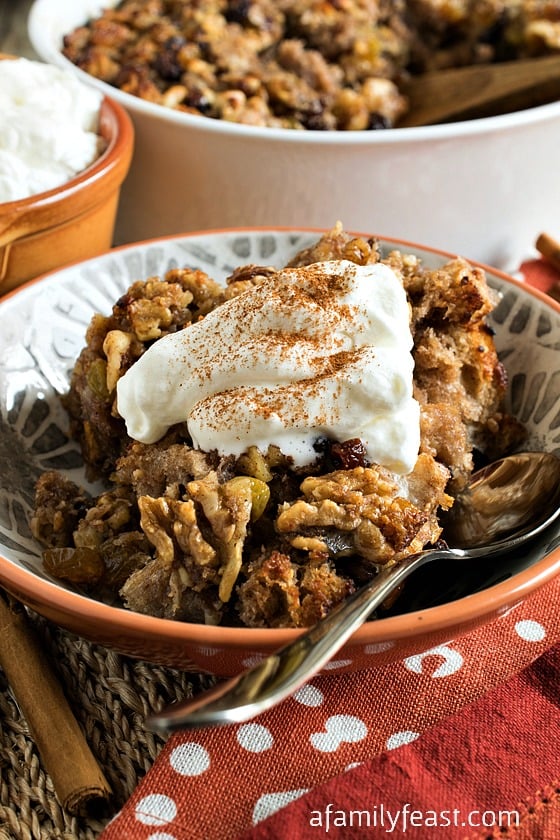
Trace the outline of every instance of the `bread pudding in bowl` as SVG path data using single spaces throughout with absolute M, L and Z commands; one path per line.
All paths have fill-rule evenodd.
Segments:
M 50 619 L 91 640 L 146 660 L 228 675 L 286 643 L 384 565 L 440 538 L 440 515 L 477 465 L 515 447 L 556 451 L 557 390 L 553 373 L 560 330 L 558 304 L 491 268 L 405 242 L 348 233 L 339 225 L 327 232 L 296 229 L 239 229 L 170 237 L 121 248 L 30 283 L 0 303 L 0 382 L 3 472 L 0 481 L 0 580 L 9 591 Z M 419 572 L 350 639 L 330 670 L 369 668 L 432 648 L 509 610 L 558 572 L 557 532 L 544 534 L 521 553 L 465 565 L 441 564 Z M 278 327 L 278 307 L 291 288 L 300 313 Z M 276 436 L 279 417 L 291 414 L 300 431 Z M 171 362 L 184 359 L 187 375 L 177 382 Z M 258 328 L 259 310 L 269 327 Z
M 255 627 L 302 627 L 316 622 L 380 567 L 437 542 L 441 532 L 439 513 L 449 508 L 473 469 L 475 457 L 491 459 L 512 449 L 523 437 L 523 427 L 503 410 L 507 378 L 486 319 L 497 301 L 482 270 L 457 257 L 436 270 L 426 269 L 416 257 L 396 250 L 382 258 L 377 241 L 347 234 L 339 224 L 280 269 L 253 264 L 237 267 L 222 286 L 199 269 L 179 268 L 131 285 L 106 316 L 94 315 L 63 401 L 90 476 L 106 482 L 102 494 L 93 497 L 60 473 L 48 471 L 38 481 L 32 531 L 43 545 L 46 570 L 96 596 L 138 612 L 174 620 Z

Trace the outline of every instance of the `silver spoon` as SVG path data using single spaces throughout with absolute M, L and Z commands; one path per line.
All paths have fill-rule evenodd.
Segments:
M 520 546 L 550 525 L 560 512 L 560 459 L 550 453 L 528 452 L 506 457 L 476 472 L 443 521 L 445 539 L 456 547 L 428 549 L 407 557 L 389 568 L 382 568 L 378 574 L 320 621 L 277 652 L 267 657 L 250 669 L 218 685 L 194 699 L 174 704 L 147 719 L 146 727 L 158 731 L 197 728 L 244 722 L 275 706 L 296 691 L 326 664 L 380 603 L 417 568 L 434 560 L 451 559 L 469 560 L 502 554 Z

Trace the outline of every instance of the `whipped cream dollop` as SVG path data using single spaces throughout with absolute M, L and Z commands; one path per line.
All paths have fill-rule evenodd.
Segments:
M 314 445 L 322 436 L 339 441 L 361 438 L 369 460 L 403 475 L 413 470 L 420 444 L 419 404 L 413 397 L 413 366 L 409 307 L 403 287 L 395 273 L 385 264 L 360 266 L 348 261 L 328 261 L 308 266 L 281 270 L 253 288 L 214 309 L 200 321 L 156 341 L 123 376 L 117 384 L 117 406 L 131 437 L 148 444 L 159 440 L 173 423 L 186 422 L 195 447 L 205 451 L 217 450 L 220 454 L 240 456 L 252 444 L 264 452 L 274 443 L 300 467 L 311 463 L 319 457 Z
M 70 74 L 54 66 L 23 58 L 0 61 L 0 202 L 19 200 L 60 186 L 84 169 L 96 159 L 100 151 L 100 139 L 98 135 L 99 114 L 102 97 L 100 92 L 81 83 Z

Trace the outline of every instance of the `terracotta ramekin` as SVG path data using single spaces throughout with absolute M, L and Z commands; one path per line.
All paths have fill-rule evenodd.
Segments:
M 0 295 L 41 274 L 76 261 L 100 255 L 111 247 L 121 186 L 129 170 L 133 152 L 134 130 L 128 114 L 120 104 L 106 97 L 101 106 L 99 132 L 106 145 L 104 151 L 90 166 L 58 188 L 16 201 L 0 203 Z

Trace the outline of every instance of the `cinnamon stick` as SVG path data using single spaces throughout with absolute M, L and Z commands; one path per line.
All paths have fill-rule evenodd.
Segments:
M 548 263 L 558 272 L 560 272 L 560 243 L 546 233 L 541 233 L 536 240 L 535 247 Z M 554 281 L 547 291 L 548 295 L 555 300 L 560 302 L 560 276 L 558 280 Z
M 72 815 L 85 814 L 92 806 L 104 803 L 111 795 L 111 789 L 88 745 L 81 729 L 73 714 L 59 682 L 49 666 L 37 633 L 30 623 L 23 606 L 0 590 L 0 664 L 37 747 L 45 770 L 50 775 L 60 805 Z
M 539 253 L 543 256 L 560 272 L 560 243 L 546 233 L 541 233 L 536 240 L 535 246 Z

